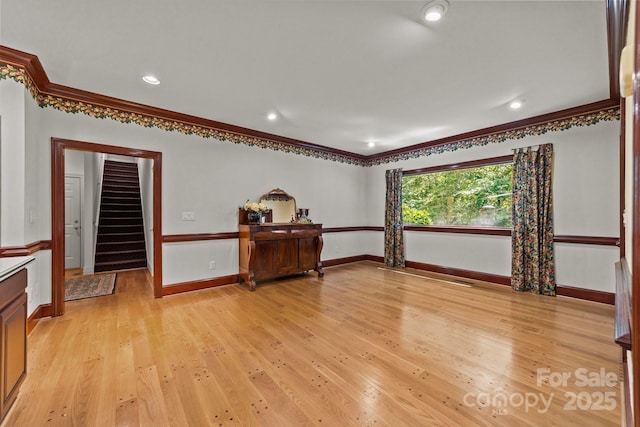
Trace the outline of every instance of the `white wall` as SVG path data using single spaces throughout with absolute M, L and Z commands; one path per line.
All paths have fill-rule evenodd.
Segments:
M 569 235 L 619 237 L 619 122 L 615 121 L 537 136 L 435 155 L 367 168 L 367 185 L 366 190 L 370 225 L 384 225 L 385 170 L 395 168 L 414 169 L 506 155 L 511 154 L 514 148 L 554 143 L 554 222 L 556 235 Z M 414 232 L 405 232 L 406 260 L 414 261 L 505 276 L 510 276 L 510 237 Z M 555 244 L 557 284 L 611 292 L 615 291 L 613 263 L 619 258 L 619 251 L 617 247 L 565 244 Z M 383 247 L 379 245 L 373 255 L 383 255 Z
M 12 246 L 25 244 L 25 206 L 26 202 L 25 173 L 26 151 L 26 102 L 26 91 L 22 85 L 12 81 L 0 81 L 0 118 L 1 122 L 0 151 L 0 183 L 2 187 L 0 193 L 0 204 L 3 208 L 0 217 L 0 242 L 2 246 Z
M 19 179 L 24 179 L 24 206 L 22 223 L 24 224 L 24 234 L 23 239 L 25 243 L 32 243 L 41 240 L 41 216 L 39 213 L 39 207 L 42 189 L 39 185 L 40 169 L 33 170 L 27 165 L 38 165 L 40 155 L 38 143 L 41 139 L 40 109 L 32 100 L 31 96 L 27 91 L 23 91 L 23 95 L 25 100 L 25 136 L 24 159 L 25 163 L 19 166 L 22 175 Z M 18 183 L 12 178 L 6 183 L 10 186 L 14 186 Z M 14 161 L 10 156 L 9 161 Z M 18 222 L 14 225 L 18 226 Z
M 96 196 L 96 185 L 95 176 L 94 153 L 83 152 L 83 168 L 84 172 L 83 181 L 83 193 L 82 222 L 83 272 L 85 274 L 93 274 L 95 263 L 95 220 L 96 214 L 94 200 Z M 65 150 L 68 152 L 74 150 Z
M 41 139 L 40 110 L 22 85 L 15 82 L 2 80 L 0 84 L 0 206 L 2 207 L 0 215 L 0 246 L 21 246 L 50 238 L 43 229 L 43 224 L 50 221 L 50 216 L 41 211 L 40 206 L 49 201 L 50 186 L 45 189 L 40 181 L 42 165 L 38 143 Z M 34 255 L 35 261 L 28 265 L 28 281 L 26 290 L 28 295 L 28 312 L 31 313 L 40 305 L 51 301 L 51 259 L 49 251 L 40 251 Z
M 78 176 L 84 176 L 85 172 L 85 160 L 84 156 L 85 152 L 76 150 L 65 150 L 65 161 L 64 165 L 65 169 L 65 174 L 70 174 Z
M 298 206 L 310 208 L 311 219 L 328 227 L 362 225 L 365 211 L 365 169 L 360 167 L 241 145 L 131 125 L 124 125 L 108 120 L 98 120 L 80 115 L 67 114 L 53 109 L 43 109 L 42 113 L 42 134 L 48 136 L 40 141 L 41 155 L 50 163 L 50 136 L 157 151 L 163 152 L 162 231 L 164 235 L 177 234 L 229 232 L 237 230 L 237 208 L 248 199 L 255 200 L 273 188 L 280 187 L 296 197 Z M 165 285 L 238 273 L 238 249 L 236 240 L 163 244 L 163 281 Z M 362 248 L 358 241 L 358 233 L 337 233 L 343 235 L 326 237 L 322 258 L 327 259 L 363 254 Z M 42 182 L 50 186 L 50 165 L 41 174 Z M 182 221 L 182 212 L 194 212 L 196 221 Z M 216 270 L 209 270 L 210 260 L 216 261 Z
M 145 239 L 147 262 L 148 269 L 153 275 L 154 267 L 153 261 L 154 259 L 154 240 L 153 230 L 154 226 L 153 221 L 153 159 L 137 158 L 139 174 L 139 181 L 141 198 L 143 215 L 143 220 Z

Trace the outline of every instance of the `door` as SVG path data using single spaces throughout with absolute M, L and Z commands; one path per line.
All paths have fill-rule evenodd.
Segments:
M 81 264 L 81 204 L 80 195 L 81 181 L 79 176 L 65 176 L 65 238 L 64 242 L 65 254 L 65 269 L 76 268 L 80 268 Z

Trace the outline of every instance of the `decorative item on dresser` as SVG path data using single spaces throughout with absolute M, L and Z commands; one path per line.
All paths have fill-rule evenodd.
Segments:
M 261 222 L 266 222 L 264 215 L 271 210 L 261 202 L 251 202 L 247 201 L 240 209 L 245 212 L 239 213 L 239 222 L 247 223 L 252 224 L 257 224 Z
M 246 210 L 241 208 L 239 212 L 239 273 L 241 282 L 247 282 L 251 291 L 255 290 L 257 280 L 265 280 L 315 270 L 320 278 L 324 275 L 320 256 L 323 244 L 322 235 L 322 224 L 314 224 L 310 222 L 301 223 L 296 221 L 290 222 L 289 218 L 295 218 L 296 212 L 295 199 L 282 190 L 276 188 L 261 198 L 260 202 L 268 206 L 269 210 L 265 216 L 266 222 L 256 224 L 250 222 Z

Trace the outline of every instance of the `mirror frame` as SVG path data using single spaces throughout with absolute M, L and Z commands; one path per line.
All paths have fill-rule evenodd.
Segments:
M 279 188 L 276 188 L 265 194 L 260 197 L 259 202 L 260 202 L 268 206 L 271 210 L 271 214 L 272 222 L 278 222 L 275 219 L 274 206 L 268 202 L 288 202 L 293 201 L 293 211 L 287 213 L 286 215 L 287 221 L 283 222 L 290 222 L 289 218 L 291 217 L 295 219 L 297 210 L 296 199 L 292 196 L 287 193 L 283 190 Z

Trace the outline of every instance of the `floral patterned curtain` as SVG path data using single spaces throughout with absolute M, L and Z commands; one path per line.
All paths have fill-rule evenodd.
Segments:
M 402 207 L 402 169 L 386 170 L 386 192 L 385 215 L 385 246 L 384 250 L 385 264 L 391 267 L 398 267 L 403 268 L 405 265 L 404 253 L 403 230 Z
M 552 168 L 553 148 L 552 144 L 544 144 L 534 151 L 529 148 L 518 150 L 514 156 L 513 179 L 513 199 L 512 218 L 513 222 L 512 239 L 512 263 L 511 286 L 515 290 L 547 295 L 556 295 L 553 235 Z

